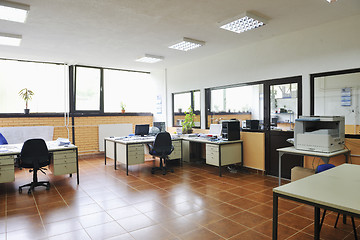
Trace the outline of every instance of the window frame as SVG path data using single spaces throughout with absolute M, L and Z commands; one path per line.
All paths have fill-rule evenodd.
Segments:
M 310 115 L 312 116 L 314 115 L 315 107 L 315 78 L 322 77 L 332 76 L 339 75 L 355 73 L 360 73 L 360 68 L 355 68 L 351 69 L 348 69 L 336 71 L 325 72 L 310 74 Z M 360 139 L 360 134 L 345 134 L 345 138 L 347 138 Z
M 70 65 L 69 68 L 69 91 L 70 101 L 69 99 L 70 108 L 69 108 L 72 114 L 78 116 L 115 116 L 121 114 L 127 116 L 148 116 L 154 114 L 150 112 L 127 112 L 123 113 L 119 112 L 113 112 L 109 113 L 104 111 L 104 70 L 113 70 L 131 72 L 150 74 L 150 72 L 140 71 L 121 69 L 101 67 L 94 66 L 80 65 Z M 90 110 L 77 110 L 76 107 L 76 67 L 93 68 L 100 69 L 100 108 L 98 111 Z
M 180 92 L 172 93 L 172 126 L 175 127 L 180 127 L 182 126 L 175 125 L 175 109 L 174 98 L 176 94 L 181 94 L 190 93 L 191 108 L 194 109 L 194 92 L 199 92 L 200 94 L 200 110 L 198 111 L 194 111 L 193 109 L 193 113 L 200 116 L 200 126 L 198 127 L 194 126 L 193 128 L 201 129 L 201 93 L 200 89 L 197 90 L 193 90 Z
M 243 83 L 239 83 L 227 85 L 220 86 L 208 88 L 205 88 L 205 129 L 209 129 L 208 122 L 208 117 L 211 113 L 211 91 L 213 90 L 217 90 L 230 88 L 241 87 L 259 85 L 263 85 L 263 95 L 264 93 L 265 83 L 268 81 L 272 81 L 270 80 L 267 80 L 263 81 L 259 81 Z M 219 112 L 221 113 L 225 113 L 229 115 L 235 115 L 239 113 L 234 112 Z M 263 121 L 265 121 L 265 112 L 263 112 L 264 117 Z

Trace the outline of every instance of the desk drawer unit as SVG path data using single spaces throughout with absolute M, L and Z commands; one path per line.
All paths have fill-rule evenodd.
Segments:
M 123 144 L 117 144 L 117 161 L 123 163 L 121 164 L 126 164 L 126 157 L 128 157 L 128 165 L 132 165 L 144 163 L 144 144 L 140 143 L 138 144 L 131 144 L 127 145 Z
M 172 143 L 174 147 L 174 150 L 173 151 L 169 156 L 170 161 L 172 159 L 180 159 L 181 157 L 181 150 L 182 152 L 181 146 L 181 142 L 179 141 L 173 141 Z
M 206 164 L 217 166 L 219 166 L 219 147 L 218 145 L 206 144 Z
M 8 156 L 0 156 L 0 183 L 11 182 L 12 182 L 15 180 L 14 163 L 14 156 L 12 155 Z
M 55 175 L 63 175 L 67 174 L 76 173 L 77 172 L 76 165 L 76 152 L 75 148 L 70 150 L 64 151 L 53 152 L 53 160 L 51 166 L 50 164 L 50 169 L 53 173 Z
M 132 165 L 144 163 L 144 145 L 142 144 L 135 144 L 133 145 L 128 145 L 128 165 Z

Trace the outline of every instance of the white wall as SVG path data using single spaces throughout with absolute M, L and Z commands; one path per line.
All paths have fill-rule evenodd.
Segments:
M 356 23 L 360 22 L 360 15 L 356 15 L 348 18 L 299 31 L 293 32 L 249 45 L 241 46 L 234 50 L 167 69 L 167 93 L 168 97 L 167 108 L 168 113 L 167 116 L 168 123 L 172 123 L 171 106 L 171 93 L 189 90 L 201 89 L 203 94 L 205 88 L 239 83 L 273 79 L 294 76 L 302 75 L 303 81 L 303 115 L 308 115 L 310 112 L 310 74 L 315 73 L 347 69 L 356 68 L 360 68 L 360 28 L 356 27 Z M 164 77 L 158 79 L 159 83 L 163 82 Z M 202 128 L 206 127 L 204 121 L 202 121 Z M 202 112 L 204 109 L 204 101 L 202 101 Z M 157 75 L 155 72 L 154 76 L 156 79 Z

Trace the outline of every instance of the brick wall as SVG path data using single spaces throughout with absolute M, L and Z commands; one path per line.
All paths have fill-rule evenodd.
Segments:
M 98 153 L 99 144 L 98 125 L 103 124 L 114 124 L 129 123 L 133 124 L 133 132 L 136 124 L 148 124 L 152 125 L 153 120 L 153 116 L 97 116 L 95 117 L 75 117 L 75 143 L 79 149 L 79 154 L 94 153 Z M 72 142 L 72 135 L 71 118 L 68 129 L 65 126 L 64 117 L 22 117 L 14 118 L 0 118 L 0 127 L 11 127 L 34 126 L 54 126 L 54 140 L 60 137 L 63 138 L 69 138 Z M 69 130 L 69 136 L 67 135 Z

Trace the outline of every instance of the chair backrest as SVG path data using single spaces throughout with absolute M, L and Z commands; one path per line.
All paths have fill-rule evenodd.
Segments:
M 315 173 L 319 173 L 325 171 L 334 167 L 336 166 L 332 164 L 321 164 L 323 165 L 318 165 L 318 166 L 315 171 Z
M 48 149 L 46 144 L 44 140 L 42 139 L 30 139 L 24 142 L 20 155 L 20 167 L 31 168 L 39 168 L 50 164 L 50 157 Z
M 156 153 L 164 155 L 170 155 L 173 149 L 172 143 L 171 136 L 168 132 L 159 132 L 156 137 L 153 145 L 153 149 Z

